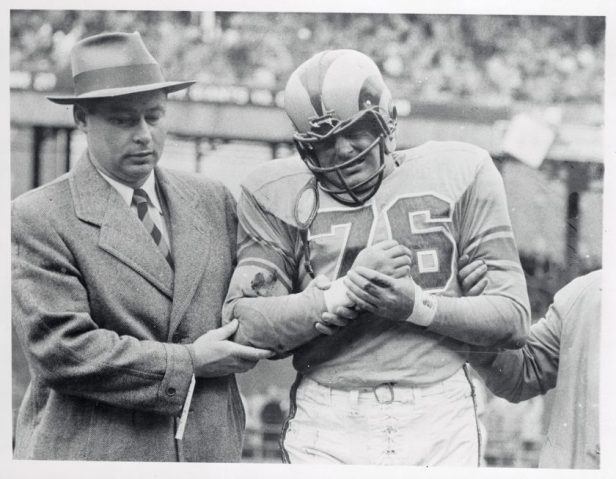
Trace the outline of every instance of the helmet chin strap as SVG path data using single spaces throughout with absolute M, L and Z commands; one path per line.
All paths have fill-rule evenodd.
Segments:
M 313 176 L 304 187 L 300 189 L 296 198 L 295 206 L 293 212 L 295 221 L 299 232 L 299 236 L 302 243 L 303 257 L 303 264 L 306 271 L 312 279 L 316 277 L 310 261 L 310 243 L 308 239 L 308 235 L 309 229 L 317 214 L 319 207 L 319 194 L 316 177 Z
M 320 180 L 320 176 L 326 176 L 322 173 L 317 174 L 313 170 L 314 175 L 313 180 L 303 187 L 298 194 L 294 210 L 294 217 L 297 225 L 303 253 L 303 266 L 308 275 L 313 279 L 315 278 L 315 273 L 310 260 L 311 253 L 308 235 L 309 229 L 316 216 L 319 206 L 319 189 L 317 185 L 339 202 L 347 206 L 360 206 L 370 199 L 378 190 L 383 179 L 386 167 L 385 162 L 385 153 L 384 138 L 380 136 L 379 146 L 380 164 L 379 169 L 366 180 L 352 188 L 347 183 L 338 169 L 336 172 L 338 177 L 345 187 L 345 190 L 333 190 L 329 189 L 322 184 Z M 299 204 L 303 191 L 312 189 L 314 196 L 314 200 L 305 219 L 303 218 L 304 214 L 300 214 Z M 366 191 L 363 195 L 357 194 L 355 190 L 361 189 L 362 186 L 369 184 L 372 180 L 377 180 L 374 184 L 367 187 Z M 365 154 L 371 150 L 369 147 L 364 153 Z M 352 198 L 347 198 L 343 195 L 348 195 Z

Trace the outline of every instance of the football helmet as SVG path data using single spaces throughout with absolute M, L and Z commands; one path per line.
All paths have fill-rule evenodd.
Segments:
M 395 148 L 396 111 L 391 95 L 376 64 L 367 56 L 357 51 L 345 49 L 326 51 L 317 54 L 299 66 L 291 75 L 285 88 L 284 107 L 295 128 L 294 141 L 301 157 L 318 181 L 320 188 L 327 192 L 340 202 L 347 205 L 361 205 L 375 194 L 381 183 L 385 166 L 385 154 L 393 152 Z M 322 167 L 315 149 L 315 144 L 330 141 L 361 120 L 374 125 L 375 141 L 352 158 L 334 166 Z M 344 171 L 363 161 L 374 147 L 379 147 L 380 163 L 378 169 L 360 184 L 350 185 Z

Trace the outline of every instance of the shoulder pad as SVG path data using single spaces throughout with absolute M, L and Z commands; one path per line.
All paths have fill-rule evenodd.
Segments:
M 416 158 L 423 157 L 430 157 L 441 158 L 445 160 L 457 160 L 466 159 L 466 161 L 475 161 L 480 163 L 491 157 L 485 149 L 469 143 L 454 141 L 429 141 L 419 146 L 409 149 L 396 152 L 398 161 L 402 162 Z
M 250 174 L 241 185 L 242 191 L 253 197 L 264 210 L 276 216 L 288 224 L 295 224 L 294 210 L 298 195 L 314 177 L 305 165 L 302 160 L 296 157 L 277 159 L 265 163 Z
M 461 168 L 471 174 L 478 171 L 483 164 L 494 162 L 487 150 L 469 143 L 454 141 L 431 141 L 413 148 L 396 152 L 396 159 L 401 166 L 411 165 L 424 161 L 429 163 L 428 167 L 441 167 L 458 170 Z

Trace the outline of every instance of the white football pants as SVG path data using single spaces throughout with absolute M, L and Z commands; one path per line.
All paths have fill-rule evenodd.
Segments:
M 291 394 L 290 416 L 283 430 L 282 443 L 284 462 L 296 463 L 393 464 L 423 466 L 478 466 L 480 455 L 480 435 L 476 412 L 474 390 L 465 370 L 461 369 L 451 377 L 441 382 L 425 387 L 404 387 L 386 384 L 377 387 L 345 390 L 326 387 L 306 377 L 298 378 Z

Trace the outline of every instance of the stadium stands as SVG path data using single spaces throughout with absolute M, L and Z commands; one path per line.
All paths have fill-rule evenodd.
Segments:
M 169 77 L 195 78 L 205 84 L 238 85 L 275 90 L 281 89 L 289 74 L 298 64 L 316 51 L 331 48 L 355 48 L 373 57 L 385 73 L 392 89 L 404 97 L 432 101 L 464 98 L 491 104 L 505 104 L 515 101 L 548 103 L 601 101 L 603 94 L 604 42 L 605 20 L 601 17 L 495 16 L 315 13 L 169 12 L 108 11 L 43 11 L 11 10 L 11 72 L 51 72 L 57 76 L 57 87 L 65 83 L 70 47 L 80 38 L 106 30 L 140 31 Z M 45 88 L 54 82 L 45 77 L 41 82 Z

